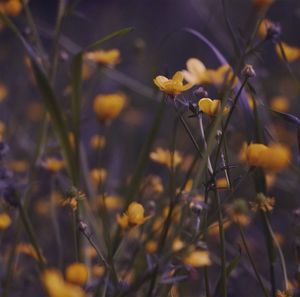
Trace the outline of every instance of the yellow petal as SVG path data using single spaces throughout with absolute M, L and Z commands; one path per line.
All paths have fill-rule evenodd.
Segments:
M 187 61 L 186 65 L 189 72 L 193 75 L 197 77 L 201 76 L 206 70 L 206 68 L 204 64 L 199 60 L 195 58 L 191 58 Z
M 182 82 L 184 78 L 183 73 L 180 71 L 178 71 L 173 75 L 172 80 L 179 82 L 183 83 Z

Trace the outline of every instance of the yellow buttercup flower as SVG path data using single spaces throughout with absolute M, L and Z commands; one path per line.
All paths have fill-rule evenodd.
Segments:
M 131 226 L 134 226 L 142 224 L 149 218 L 144 216 L 144 208 L 141 204 L 136 202 L 133 202 L 129 204 L 129 205 L 126 212 L 120 216 L 120 215 L 117 216 L 117 220 L 120 226 L 125 229 Z
M 90 140 L 90 144 L 91 148 L 96 149 L 94 150 L 98 149 L 102 149 L 106 144 L 106 140 L 104 136 L 98 135 L 94 135 Z
M 0 4 L 0 11 L 3 13 L 14 17 L 19 15 L 22 9 L 22 4 L 20 0 L 9 0 L 5 1 L 1 1 Z
M 91 52 L 86 53 L 85 56 L 86 59 L 91 61 L 105 65 L 110 65 L 110 66 L 118 64 L 121 61 L 120 56 L 120 51 L 117 49 L 112 49 L 110 50 L 99 50 Z
M 173 162 L 173 166 L 175 167 L 179 165 L 182 161 L 182 156 L 178 151 L 174 151 L 173 157 L 173 161 L 172 159 L 172 155 L 170 151 L 162 148 L 156 148 L 156 150 L 150 153 L 150 159 L 156 162 L 166 166 L 170 168 L 172 164 L 172 160 Z
M 220 109 L 221 105 L 221 101 L 217 99 L 211 100 L 213 99 L 207 98 L 203 98 L 199 100 L 198 104 L 199 110 L 209 115 L 210 116 L 215 116 L 218 112 Z M 225 113 L 229 111 L 229 108 L 225 106 L 224 111 Z
M 197 84 L 211 84 L 216 86 L 220 86 L 224 83 L 225 79 L 229 82 L 233 78 L 234 74 L 231 68 L 228 64 L 222 64 L 219 68 L 215 69 L 207 69 L 203 63 L 199 59 L 193 58 L 189 58 L 186 63 L 187 70 L 183 70 L 182 72 L 186 81 L 190 83 Z M 234 80 L 234 85 L 237 83 L 238 79 L 236 77 Z
M 88 270 L 86 265 L 82 263 L 79 262 L 73 263 L 66 267 L 65 274 L 66 281 L 71 282 L 69 283 L 75 284 L 80 286 L 84 285 L 87 281 L 88 277 Z
M 268 172 L 277 172 L 282 170 L 286 168 L 289 164 L 291 158 L 291 154 L 288 148 L 280 144 L 273 144 L 269 146 L 263 144 L 253 143 L 247 146 L 244 146 L 242 155 L 242 159 L 243 159 L 247 162 L 249 166 L 255 166 L 260 167 L 264 169 Z
M 287 43 L 281 42 L 281 45 L 283 49 L 285 56 L 288 62 L 293 62 L 300 58 L 300 48 L 293 46 L 288 45 Z M 279 58 L 284 59 L 282 54 L 280 45 L 278 43 L 276 46 L 276 52 L 279 57 Z
M 48 170 L 53 172 L 57 172 L 63 169 L 64 167 L 64 161 L 60 159 L 49 157 L 42 163 L 43 167 Z
M 126 102 L 126 95 L 122 93 L 113 93 L 109 94 L 100 94 L 95 97 L 94 102 L 94 111 L 96 114 L 99 120 L 107 123 L 111 121 L 117 117 L 125 106 Z
M 96 168 L 92 170 L 91 169 L 90 174 L 91 180 L 94 185 L 97 185 L 102 183 L 106 180 L 107 174 L 107 170 L 103 168 Z
M 61 274 L 58 270 L 52 269 L 48 269 L 43 273 L 42 277 L 42 281 L 45 288 L 47 292 L 49 297 L 83 297 L 85 296 L 85 292 L 83 290 L 80 286 L 75 285 L 65 282 Z
M 271 101 L 271 107 L 272 109 L 280 112 L 284 112 L 288 111 L 289 107 L 289 103 L 286 97 L 282 96 L 275 96 L 277 97 L 273 97 Z
M 5 84 L 4 84 L 0 82 L 0 102 L 4 101 L 8 94 L 8 90 Z
M 187 265 L 198 268 L 199 267 L 207 266 L 211 265 L 211 262 L 208 251 L 204 251 L 196 250 L 197 251 L 192 251 L 190 254 L 183 258 L 183 262 Z
M 258 35 L 261 39 L 265 39 L 267 37 L 267 33 L 269 28 L 272 24 L 272 22 L 271 21 L 267 19 L 263 19 L 259 26 L 258 31 L 257 30 Z
M 11 220 L 10 216 L 5 213 L 1 213 L 0 216 L 0 230 L 4 230 L 8 228 L 11 224 Z
M 173 75 L 172 79 L 168 79 L 167 77 L 163 76 L 157 76 L 153 81 L 156 86 L 162 91 L 167 94 L 173 96 L 175 96 L 191 88 L 194 85 L 191 83 L 183 84 L 183 81 L 184 77 L 182 72 L 178 71 Z
M 158 242 L 154 240 L 150 240 L 146 243 L 145 248 L 145 250 L 149 253 L 155 253 L 157 250 L 158 246 Z

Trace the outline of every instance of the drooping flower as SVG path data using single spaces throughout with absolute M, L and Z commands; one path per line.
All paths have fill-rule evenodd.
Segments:
M 173 162 L 173 164 L 174 168 L 182 162 L 182 156 L 178 151 L 174 151 L 173 156 L 172 155 L 170 151 L 159 147 L 160 148 L 156 148 L 156 150 L 150 153 L 150 159 L 154 161 L 155 162 L 159 163 L 168 167 L 171 168 Z
M 85 55 L 85 59 L 90 61 L 95 62 L 100 64 L 112 66 L 117 64 L 120 63 L 121 59 L 120 58 L 120 51 L 117 49 L 113 49 L 109 50 L 99 50 L 91 52 L 86 53 Z
M 110 122 L 117 117 L 125 106 L 126 102 L 126 95 L 122 93 L 118 92 L 119 93 L 104 94 L 100 94 L 95 97 L 93 107 L 96 114 L 99 120 L 103 122 L 108 123 Z
M 223 84 L 226 79 L 229 83 L 233 78 L 234 74 L 231 68 L 228 64 L 224 64 L 216 69 L 207 69 L 203 63 L 199 59 L 193 58 L 189 58 L 186 63 L 187 70 L 183 70 L 182 72 L 186 81 L 190 83 L 197 84 L 213 84 L 211 85 L 219 86 Z M 235 78 L 233 84 L 234 85 L 238 82 L 237 78 Z
M 209 115 L 210 116 L 215 116 L 218 112 L 220 109 L 221 105 L 221 101 L 217 99 L 213 99 L 213 100 L 209 98 L 203 98 L 199 100 L 198 104 L 199 110 Z M 229 108 L 225 106 L 224 111 L 225 113 L 229 111 Z
M 88 270 L 86 265 L 82 263 L 78 262 L 76 262 L 67 266 L 65 271 L 65 275 L 66 281 L 68 281 L 70 283 L 81 286 L 85 284 L 87 282 L 88 276 Z
M 67 282 L 63 279 L 63 277 L 59 271 L 54 269 L 48 269 L 43 273 L 42 277 L 42 281 L 45 288 L 49 296 L 50 297 L 84 297 L 85 295 L 84 291 L 83 290 L 80 286 L 74 285 Z
M 161 75 L 156 77 L 153 81 L 156 86 L 162 91 L 167 94 L 173 96 L 175 96 L 189 89 L 194 85 L 191 83 L 184 84 L 183 81 L 184 77 L 182 72 L 178 71 L 173 75 L 172 79 L 168 79 L 167 77 Z
M 127 209 L 127 211 L 120 216 L 120 215 L 117 216 L 117 220 L 120 226 L 125 229 L 131 226 L 135 226 L 143 224 L 143 223 L 149 218 L 144 216 L 144 208 L 141 204 L 136 202 L 131 202 L 133 203 L 130 203 Z
M 284 54 L 288 62 L 293 62 L 300 58 L 300 48 L 293 46 L 291 46 L 284 42 L 281 42 L 281 45 L 278 43 L 277 42 L 276 48 L 276 52 L 280 59 L 284 60 L 284 57 L 282 53 L 281 47 L 282 45 L 282 47 Z
M 193 251 L 188 255 L 183 258 L 183 262 L 187 265 L 198 268 L 199 267 L 207 266 L 211 265 L 211 262 L 208 251 L 204 251 L 196 250 L 194 251 Z

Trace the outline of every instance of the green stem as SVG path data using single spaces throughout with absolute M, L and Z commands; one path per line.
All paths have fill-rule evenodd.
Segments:
M 252 257 L 247 244 L 243 230 L 240 224 L 238 224 L 240 235 L 247 255 L 254 272 L 261 288 L 263 292 L 265 297 L 269 297 L 269 294 L 263 283 L 263 282 L 258 271 L 255 263 Z

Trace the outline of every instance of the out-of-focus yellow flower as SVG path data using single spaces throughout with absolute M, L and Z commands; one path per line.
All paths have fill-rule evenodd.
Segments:
M 0 230 L 4 230 L 8 228 L 11 224 L 11 219 L 9 215 L 5 213 L 1 213 L 0 216 Z
M 44 200 L 37 200 L 34 205 L 34 209 L 37 214 L 43 216 L 49 215 L 50 213 L 51 204 L 50 201 Z
M 22 9 L 22 5 L 20 0 L 8 0 L 4 1 L 1 1 L 0 4 L 0 11 L 3 13 L 14 17 L 19 15 Z
M 19 243 L 16 248 L 16 252 L 20 254 L 21 253 L 25 254 L 33 258 L 37 261 L 39 261 L 39 259 L 36 251 L 32 245 L 27 243 Z M 45 262 L 45 259 L 44 260 Z
M 253 166 L 260 167 L 264 169 L 268 172 L 277 172 L 282 170 L 286 168 L 289 164 L 291 158 L 291 154 L 288 148 L 280 144 L 273 144 L 269 146 L 263 144 L 253 143 L 252 144 L 244 146 L 243 151 L 241 155 L 248 164 L 249 166 Z
M 118 93 L 104 94 L 100 94 L 95 97 L 93 107 L 96 114 L 99 120 L 108 123 L 114 119 L 118 116 L 125 106 L 126 102 L 126 95 L 123 93 Z
M 184 242 L 179 238 L 175 238 L 172 244 L 172 251 L 175 252 L 179 251 L 180 250 L 184 247 Z
M 220 109 L 221 105 L 221 101 L 216 99 L 213 100 L 209 98 L 203 98 L 199 100 L 198 105 L 199 109 L 210 116 L 215 116 L 218 112 Z M 224 111 L 225 113 L 229 111 L 229 108 L 225 106 Z
M 277 290 L 276 293 L 276 297 L 292 297 L 294 296 L 292 292 L 293 291 L 283 291 Z
M 156 148 L 156 150 L 150 153 L 150 159 L 154 161 L 155 162 L 159 163 L 168 167 L 171 168 L 173 162 L 173 167 L 175 167 L 179 165 L 182 161 L 182 156 L 178 151 L 174 151 L 173 157 L 170 151 L 162 148 Z
M 104 198 L 106 209 L 109 210 L 113 210 L 121 208 L 123 205 L 124 201 L 121 197 L 112 195 L 105 196 L 105 200 Z M 103 195 L 100 195 L 96 197 L 96 201 L 97 207 L 98 209 L 103 207 Z
M 43 273 L 42 277 L 42 281 L 45 288 L 49 296 L 50 297 L 83 297 L 86 295 L 80 286 L 75 285 L 65 282 L 60 272 L 54 269 L 48 269 Z
M 96 149 L 94 150 L 98 149 L 102 149 L 106 144 L 106 140 L 104 136 L 98 135 L 94 135 L 90 140 L 90 144 L 91 148 Z
M 228 186 L 228 182 L 226 178 L 225 177 L 223 178 L 219 178 L 216 180 L 216 184 L 217 188 L 226 189 L 227 189 L 229 185 Z
M 29 167 L 29 165 L 28 161 L 24 160 L 13 160 L 9 162 L 8 167 L 13 171 L 17 173 L 23 173 L 27 171 Z
M 8 90 L 5 84 L 1 82 L 0 83 L 0 102 L 4 101 L 8 94 Z
M 66 281 L 68 281 L 70 283 L 81 286 L 85 284 L 87 282 L 88 276 L 88 270 L 86 265 L 82 263 L 78 262 L 76 262 L 67 266 L 66 270 L 65 271 L 65 275 Z
M 86 248 L 85 246 L 84 253 L 84 254 L 86 257 L 91 259 L 97 257 L 97 252 L 95 248 L 91 246 L 87 246 Z
M 253 0 L 252 3 L 253 6 L 255 10 L 259 10 L 258 11 L 267 9 L 271 6 L 274 1 L 275 0 Z
M 215 69 L 207 69 L 203 63 L 198 59 L 194 58 L 190 58 L 186 63 L 187 69 L 182 71 L 183 74 L 186 81 L 193 84 L 212 84 L 216 86 L 220 86 L 224 83 L 225 79 L 229 82 L 233 77 L 233 72 L 231 68 L 228 64 L 222 64 L 219 68 Z M 238 79 L 236 77 L 234 80 L 234 85 L 237 83 Z
M 153 194 L 160 194 L 163 192 L 164 188 L 161 177 L 160 177 L 156 175 L 150 175 L 146 177 L 142 185 L 141 184 L 141 188 L 145 189 L 146 193 L 149 193 L 149 195 L 153 196 Z
M 293 46 L 291 46 L 284 42 L 281 42 L 281 45 L 283 49 L 285 56 L 288 62 L 293 62 L 300 58 L 300 48 Z M 284 58 L 282 54 L 280 45 L 279 42 L 276 46 L 276 52 L 280 59 L 281 57 L 282 61 Z
M 98 278 L 102 277 L 103 276 L 105 272 L 105 268 L 104 266 L 94 265 L 92 268 L 92 273 L 93 277 Z
M 96 168 L 92 170 L 91 169 L 90 174 L 91 180 L 94 185 L 97 185 L 102 183 L 106 180 L 107 174 L 107 173 L 106 169 L 102 168 Z
M 46 169 L 53 172 L 57 172 L 63 169 L 64 167 L 64 162 L 63 160 L 52 157 L 48 157 L 42 164 L 42 166 Z
M 172 79 L 168 79 L 167 77 L 163 76 L 157 76 L 153 81 L 156 86 L 163 92 L 169 95 L 174 96 L 175 96 L 191 88 L 194 85 L 191 83 L 183 84 L 183 81 L 184 77 L 182 72 L 178 71 L 173 75 Z
M 145 248 L 148 253 L 155 253 L 157 251 L 158 245 L 157 241 L 153 240 L 150 240 L 146 243 Z
M 268 29 L 272 23 L 270 20 L 266 19 L 264 19 L 260 24 L 258 30 L 258 35 L 261 39 L 265 39 L 267 35 Z
M 125 229 L 131 226 L 134 226 L 139 225 L 144 223 L 148 218 L 144 216 L 144 208 L 141 204 L 136 202 L 132 202 L 128 207 L 126 212 L 120 216 L 120 215 L 117 216 L 117 220 L 120 226 Z
M 91 52 L 89 52 L 85 54 L 85 58 L 90 61 L 101 64 L 106 65 L 112 66 L 120 63 L 121 59 L 120 58 L 121 55 L 119 50 L 117 49 L 113 49 L 109 50 L 99 50 Z
M 211 262 L 208 251 L 204 251 L 196 250 L 197 251 L 192 251 L 190 254 L 183 258 L 183 262 L 187 265 L 198 268 L 199 267 L 207 266 L 211 265 Z
M 32 122 L 37 122 L 41 121 L 44 115 L 44 107 L 41 103 L 37 102 L 33 102 L 29 104 L 26 111 L 27 118 Z
M 3 140 L 5 134 L 6 128 L 6 126 L 4 122 L 0 121 L 0 141 Z
M 284 112 L 288 111 L 289 107 L 289 103 L 286 97 L 282 96 L 275 96 L 277 97 L 273 97 L 271 101 L 271 107 L 272 109 L 280 112 Z

